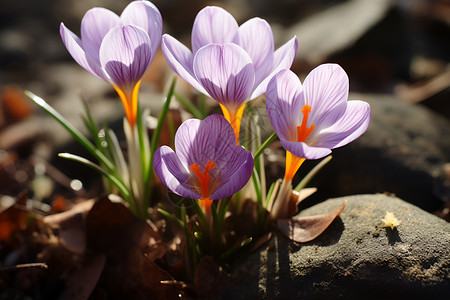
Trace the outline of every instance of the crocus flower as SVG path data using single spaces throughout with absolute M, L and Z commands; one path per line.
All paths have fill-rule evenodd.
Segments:
M 183 197 L 202 200 L 203 206 L 208 207 L 213 200 L 225 198 L 232 195 L 244 187 L 251 176 L 254 162 L 251 153 L 240 146 L 235 145 L 235 138 L 233 130 L 229 123 L 222 115 L 214 114 L 202 120 L 190 119 L 182 123 L 175 136 L 175 153 L 169 146 L 162 146 L 155 152 L 154 161 L 154 168 L 157 175 L 164 185 L 174 193 Z
M 67 49 L 77 63 L 91 73 L 111 84 L 120 96 L 130 125 L 132 129 L 136 121 L 138 94 L 141 79 L 152 61 L 160 42 L 162 31 L 162 17 L 156 6 L 147 1 L 133 1 L 125 8 L 120 17 L 111 11 L 104 8 L 93 8 L 86 12 L 81 23 L 81 40 L 61 22 L 60 29 L 60 34 Z
M 281 145 L 287 150 L 285 180 L 290 182 L 304 159 L 319 159 L 331 153 L 331 149 L 343 146 L 354 140 L 364 133 L 370 123 L 370 108 L 368 103 L 359 100 L 347 101 L 349 86 L 348 78 L 344 70 L 338 64 L 323 64 L 314 69 L 305 79 L 303 86 L 297 76 L 291 70 L 283 70 L 276 74 L 268 85 L 266 96 L 266 107 L 269 119 L 280 140 Z
M 163 35 L 161 46 L 166 59 L 173 70 L 197 90 L 219 102 L 225 117 L 231 124 L 234 130 L 237 144 L 241 118 L 246 102 L 259 96 L 264 93 L 271 77 L 278 71 L 285 68 L 291 68 L 298 46 L 296 37 L 294 37 L 275 52 L 273 34 L 270 26 L 265 20 L 258 18 L 250 19 L 239 27 L 233 16 L 223 9 L 218 7 L 206 7 L 199 12 L 194 22 L 192 33 L 192 51 L 168 34 Z

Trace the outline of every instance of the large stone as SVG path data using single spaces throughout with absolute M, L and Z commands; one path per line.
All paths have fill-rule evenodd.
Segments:
M 341 215 L 325 232 L 314 241 L 302 244 L 295 243 L 277 233 L 270 242 L 236 265 L 232 282 L 222 299 L 382 299 L 386 297 L 412 298 L 425 297 L 429 299 L 445 299 L 450 289 L 450 224 L 400 199 L 380 194 L 378 195 L 361 195 L 331 199 L 301 212 L 302 216 L 324 213 L 337 208 L 347 199 L 348 203 Z M 381 219 L 385 217 L 386 211 L 393 212 L 401 223 L 397 228 L 383 228 Z

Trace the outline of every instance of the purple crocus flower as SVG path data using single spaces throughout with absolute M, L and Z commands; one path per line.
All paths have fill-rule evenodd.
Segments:
M 287 150 L 285 179 L 290 182 L 304 159 L 318 159 L 330 154 L 332 149 L 346 145 L 364 133 L 370 123 L 370 108 L 368 103 L 359 100 L 347 101 L 349 86 L 348 78 L 344 70 L 338 64 L 323 64 L 314 69 L 305 79 L 303 86 L 297 76 L 291 70 L 282 70 L 274 76 L 268 85 L 266 96 L 266 108 L 271 123 L 280 140 L 281 144 Z
M 147 1 L 133 1 L 125 8 L 120 17 L 111 11 L 104 8 L 93 8 L 86 12 L 81 23 L 81 40 L 61 22 L 60 29 L 60 34 L 65 46 L 76 62 L 91 73 L 108 82 L 114 87 L 122 100 L 129 123 L 132 129 L 136 121 L 138 92 L 141 79 L 152 61 L 160 42 L 162 31 L 162 17 L 156 6 Z
M 174 71 L 200 92 L 211 97 L 219 102 L 225 117 L 230 123 L 234 129 L 237 143 L 239 132 L 240 122 L 246 102 L 263 94 L 271 77 L 279 70 L 291 67 L 298 47 L 296 36 L 274 52 L 273 34 L 270 26 L 265 20 L 258 18 L 252 18 L 239 27 L 233 16 L 223 9 L 218 7 L 206 7 L 199 12 L 195 19 L 192 31 L 192 51 L 171 36 L 166 34 L 162 38 L 162 50 L 169 64 Z
M 223 116 L 214 113 L 203 120 L 190 119 L 182 123 L 175 136 L 175 153 L 169 146 L 162 146 L 155 152 L 154 161 L 154 168 L 158 177 L 167 188 L 176 194 L 186 198 L 208 200 L 203 202 L 209 203 L 213 200 L 225 198 L 232 195 L 244 187 L 251 176 L 254 164 L 252 154 L 242 147 L 235 144 L 235 138 L 233 130 L 229 123 Z

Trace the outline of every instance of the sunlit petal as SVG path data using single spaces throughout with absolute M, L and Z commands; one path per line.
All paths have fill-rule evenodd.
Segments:
M 102 79 L 107 80 L 107 76 L 106 76 L 101 68 L 100 64 L 98 60 L 97 61 L 87 55 L 82 46 L 81 40 L 71 31 L 62 23 L 60 25 L 60 33 L 62 40 L 68 51 L 77 63 L 91 73 Z
M 330 148 L 330 149 L 340 147 L 346 145 L 360 136 L 366 131 L 370 122 L 370 107 L 368 103 L 362 101 L 354 100 L 348 102 L 347 108 L 342 118 L 331 126 L 321 131 L 319 135 L 315 138 L 316 140 L 311 142 L 311 145 Z
M 311 109 L 310 121 L 317 126 L 321 126 L 317 130 L 330 126 L 340 119 L 345 111 L 348 97 L 349 84 L 347 75 L 343 69 L 337 64 L 324 64 L 317 67 L 309 73 L 304 82 L 304 101 L 311 106 L 312 110 Z
M 156 52 L 161 40 L 162 30 L 163 24 L 162 17 L 159 11 L 156 6 L 152 3 L 148 1 L 133 1 L 125 8 L 120 17 L 124 24 L 129 24 L 139 26 L 147 32 L 150 38 L 151 42 L 151 47 L 152 59 Z
M 151 43 L 148 35 L 144 30 L 139 27 L 131 25 L 124 25 L 126 26 L 117 27 L 111 30 L 105 37 L 100 48 L 100 61 L 103 68 L 110 77 L 113 84 L 123 89 L 133 89 L 136 84 L 145 73 L 151 62 Z
M 234 40 L 234 42 L 241 46 L 250 56 L 257 75 L 267 73 L 268 68 L 272 67 L 272 62 L 274 50 L 274 43 L 272 30 L 269 24 L 265 20 L 258 18 L 254 18 L 249 20 L 240 26 L 237 34 Z M 257 77 L 256 82 L 260 81 Z
M 261 73 L 256 75 L 256 87 L 251 96 L 251 99 L 258 97 L 266 91 L 267 85 L 272 77 L 282 69 L 290 69 L 296 55 L 298 48 L 298 42 L 296 37 L 294 37 L 274 52 L 273 57 L 272 65 L 270 69 L 265 72 L 267 73 Z
M 163 35 L 161 45 L 162 51 L 169 65 L 175 72 L 196 89 L 202 93 L 209 96 L 207 92 L 201 85 L 197 80 L 194 74 L 193 67 L 193 59 L 194 57 L 192 53 L 187 47 L 171 36 L 167 34 Z
M 234 194 L 243 188 L 246 184 L 251 176 L 253 169 L 254 163 L 253 158 L 250 152 L 238 146 L 237 145 L 236 152 L 243 152 L 236 155 L 236 159 L 230 161 L 233 165 L 237 167 L 237 171 L 230 168 L 231 169 L 226 173 L 230 175 L 221 174 L 222 180 L 229 179 L 225 183 L 216 190 L 211 196 L 212 200 L 222 199 Z
M 166 146 L 162 146 L 154 153 L 154 169 L 157 176 L 165 186 L 173 192 L 183 197 L 186 197 L 192 199 L 199 199 L 201 196 L 195 192 L 195 189 L 191 186 L 190 181 L 191 176 L 189 172 L 180 161 L 177 155 L 173 150 Z
M 331 153 L 331 149 L 324 147 L 315 147 L 311 146 L 306 143 L 302 142 L 294 142 L 282 139 L 279 140 L 281 144 L 285 149 L 293 154 L 298 157 L 308 159 L 318 159 L 326 156 Z
M 195 53 L 202 47 L 211 43 L 227 43 L 232 42 L 238 30 L 238 24 L 232 15 L 222 8 L 219 7 L 209 6 L 200 11 L 195 18 L 192 30 L 192 45 L 193 53 Z
M 83 46 L 84 50 L 92 57 L 98 61 L 99 55 L 99 50 L 103 39 L 108 32 L 114 27 L 121 25 L 121 20 L 116 14 L 109 10 L 104 8 L 99 7 L 95 7 L 87 11 L 82 20 L 81 25 L 81 39 Z
M 269 119 L 275 131 L 278 135 L 281 138 L 292 141 L 297 141 L 297 133 L 296 126 L 299 125 L 299 120 L 301 117 L 301 109 L 303 106 L 299 97 L 302 91 L 302 84 L 296 75 L 290 71 L 285 69 L 276 74 L 268 84 L 266 95 L 266 108 Z
M 238 45 L 231 43 L 222 45 L 218 44 L 212 44 L 205 46 L 198 51 L 194 58 L 194 72 L 198 80 L 206 90 L 210 96 L 230 110 L 231 107 L 236 110 L 247 100 L 251 93 L 254 82 L 254 69 L 249 55 Z

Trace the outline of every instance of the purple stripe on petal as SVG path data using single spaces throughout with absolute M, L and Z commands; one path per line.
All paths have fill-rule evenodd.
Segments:
M 232 43 L 223 45 L 215 44 L 210 44 L 200 49 L 196 54 L 194 58 L 194 72 L 198 80 L 206 90 L 212 98 L 225 106 L 230 110 L 236 110 L 250 97 L 254 82 L 254 69 L 249 55 L 239 46 Z
M 368 103 L 358 100 L 348 101 L 347 108 L 342 118 L 330 127 L 323 130 L 320 133 L 316 138 L 316 140 L 311 142 L 311 145 L 320 147 L 324 147 L 332 149 L 346 145 L 360 136 L 366 131 L 370 122 L 370 107 Z
M 150 38 L 151 42 L 151 47 L 152 59 L 156 52 L 160 43 L 162 32 L 163 23 L 161 14 L 157 8 L 154 4 L 148 1 L 133 1 L 125 8 L 120 17 L 124 24 L 129 24 L 139 26 L 147 32 Z
M 273 56 L 273 60 L 271 68 L 265 73 L 260 73 L 256 74 L 256 80 L 255 85 L 256 87 L 253 92 L 250 98 L 253 99 L 261 95 L 266 91 L 267 85 L 271 78 L 282 69 L 289 69 L 292 65 L 298 49 L 298 42 L 295 36 L 294 37 L 274 52 Z
M 191 184 L 191 176 L 189 172 L 180 161 L 177 155 L 173 150 L 166 146 L 162 146 L 154 153 L 154 169 L 157 176 L 166 187 L 173 192 L 183 197 L 194 199 L 198 199 L 202 196 L 194 192 L 195 188 Z
M 236 146 L 234 132 L 227 120 L 222 115 L 214 114 L 202 120 L 191 119 L 184 122 L 179 128 L 175 137 L 176 153 L 166 146 L 161 147 L 155 154 L 155 171 L 164 184 L 174 192 L 187 197 L 188 192 L 195 194 L 190 197 L 197 200 L 203 192 L 197 173 L 191 170 L 193 164 L 198 165 L 198 172 L 204 173 L 208 164 L 209 187 L 207 193 L 211 194 L 211 199 L 225 198 L 236 192 L 246 184 L 252 174 L 253 166 L 253 159 L 251 153 L 240 146 Z M 208 162 L 214 163 L 213 168 Z M 183 186 L 178 189 L 177 184 Z
M 236 165 L 239 165 L 239 168 L 228 176 L 222 178 L 228 178 L 229 180 L 216 190 L 211 196 L 212 200 L 222 199 L 230 196 L 242 189 L 247 183 L 250 178 L 253 171 L 254 162 L 251 153 L 241 148 L 247 153 L 243 153 L 238 156 L 239 160 L 236 160 Z
M 283 147 L 288 151 L 297 156 L 301 158 L 312 159 L 318 159 L 326 156 L 332 152 L 329 148 L 319 147 L 314 147 L 310 146 L 303 142 L 294 142 L 285 140 L 280 138 L 280 142 Z
M 121 25 L 121 20 L 116 14 L 109 10 L 104 8 L 96 7 L 87 11 L 82 20 L 81 25 L 81 38 L 84 50 L 92 57 L 96 60 L 100 59 L 99 58 L 99 50 L 103 39 L 108 32 L 114 27 Z
M 164 55 L 170 67 L 181 77 L 196 89 L 200 92 L 208 96 L 210 95 L 206 91 L 197 80 L 194 74 L 193 67 L 193 54 L 187 47 L 171 36 L 165 33 L 162 38 L 161 48 Z
M 238 24 L 232 15 L 222 8 L 211 6 L 210 7 L 206 7 L 199 12 L 195 18 L 192 30 L 192 45 L 193 53 L 195 53 L 202 47 L 211 43 L 227 43 L 232 42 L 238 30 Z
M 203 168 L 210 159 L 217 164 L 217 169 L 223 169 L 228 162 L 232 154 L 229 150 L 235 147 L 235 138 L 233 129 L 227 120 L 222 115 L 214 114 L 209 116 L 202 121 L 197 119 L 191 119 L 184 122 L 179 128 L 175 137 L 175 149 L 182 162 L 189 168 L 194 162 L 198 164 Z
M 302 91 L 302 86 L 300 80 L 292 71 L 285 69 L 277 73 L 268 84 L 266 95 L 266 110 L 270 121 L 275 131 L 280 138 L 291 141 L 297 141 L 297 127 L 301 121 L 302 115 L 301 110 L 303 106 L 299 96 Z
M 78 64 L 94 75 L 102 79 L 107 80 L 107 76 L 103 72 L 101 68 L 100 63 L 87 55 L 84 50 L 80 39 L 62 23 L 60 25 L 60 34 L 63 42 L 66 48 L 71 55 Z
M 240 26 L 237 34 L 234 40 L 235 43 L 239 45 L 248 53 L 252 60 L 255 70 L 256 80 L 258 83 L 258 76 L 267 73 L 272 65 L 274 46 L 273 34 L 270 25 L 264 20 L 260 18 L 252 18 Z
M 304 82 L 304 92 L 305 102 L 311 106 L 311 111 L 309 121 L 313 124 L 319 124 L 320 128 L 316 128 L 318 131 L 331 125 L 341 118 L 345 111 L 347 103 L 349 86 L 347 74 L 345 72 L 338 64 L 324 64 L 317 67 L 309 73 Z
M 131 25 L 126 25 L 119 27 L 113 28 L 105 37 L 100 48 L 100 59 L 102 66 L 110 77 L 113 84 L 119 87 L 123 90 L 132 89 L 144 74 L 148 68 L 151 62 L 151 44 L 149 36 L 144 30 L 139 27 Z

